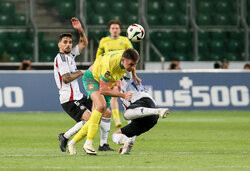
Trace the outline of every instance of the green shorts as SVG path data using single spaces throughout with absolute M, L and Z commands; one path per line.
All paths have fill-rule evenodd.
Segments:
M 96 91 L 99 91 L 99 82 L 96 81 L 93 76 L 92 72 L 88 69 L 85 73 L 82 78 L 83 85 L 88 95 L 88 99 L 92 93 Z M 110 105 L 111 97 L 109 96 L 104 96 L 106 103 L 106 107 L 110 107 Z

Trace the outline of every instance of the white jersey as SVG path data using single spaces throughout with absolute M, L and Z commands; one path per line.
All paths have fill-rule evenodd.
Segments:
M 77 71 L 77 69 L 75 61 L 75 57 L 79 55 L 79 49 L 78 45 L 74 47 L 71 52 L 70 55 L 67 55 L 62 53 L 58 53 L 54 60 L 54 76 L 56 84 L 59 90 L 59 93 L 60 97 L 59 97 L 61 105 L 62 104 L 67 102 L 69 101 L 82 99 L 83 95 L 80 91 L 79 88 L 78 80 L 76 79 L 69 83 L 65 84 L 62 80 L 62 76 L 67 73 L 73 73 Z
M 131 104 L 142 98 L 146 97 L 149 98 L 156 104 L 155 100 L 153 99 L 142 84 L 136 85 L 135 81 L 132 79 L 126 79 L 122 78 L 121 81 L 120 88 L 121 86 L 121 92 L 125 93 L 126 92 L 132 92 L 132 97 L 130 101 L 128 101 L 122 98 L 120 98 L 123 106 L 126 110 L 130 105 Z

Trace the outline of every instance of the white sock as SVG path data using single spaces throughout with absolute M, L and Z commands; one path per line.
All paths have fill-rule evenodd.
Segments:
M 107 144 L 108 136 L 110 129 L 111 122 L 111 118 L 106 118 L 102 117 L 100 124 L 100 129 L 101 127 L 100 132 L 100 146 L 104 146 L 102 145 Z
M 127 111 L 124 113 L 124 118 L 128 120 L 137 119 L 135 118 L 140 118 L 153 115 L 159 115 L 159 109 L 152 108 L 138 107 L 139 108 L 125 110 Z
M 87 121 L 81 121 L 77 123 L 64 134 L 64 137 L 68 139 L 70 139 L 71 135 L 72 136 L 79 131 L 86 122 Z
M 73 139 L 67 144 L 72 144 L 72 145 L 76 144 Z
M 87 140 L 86 138 L 85 144 L 93 144 L 93 140 Z
M 123 134 L 116 134 L 118 133 L 114 134 L 113 133 L 112 138 L 113 142 L 119 145 L 125 144 L 124 143 L 126 140 L 127 139 L 129 138 L 125 135 Z

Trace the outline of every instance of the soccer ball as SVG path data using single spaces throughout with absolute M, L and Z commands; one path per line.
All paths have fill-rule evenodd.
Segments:
M 127 35 L 128 39 L 132 41 L 133 42 L 137 42 L 141 41 L 144 37 L 145 33 L 144 29 L 141 25 L 137 24 L 133 24 L 129 26 L 127 30 Z

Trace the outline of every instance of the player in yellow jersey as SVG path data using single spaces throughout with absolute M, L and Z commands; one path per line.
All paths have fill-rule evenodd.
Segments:
M 101 54 L 106 53 L 111 51 L 120 50 L 124 50 L 129 48 L 133 48 L 132 44 L 131 43 L 128 38 L 120 35 L 121 33 L 121 22 L 118 20 L 110 20 L 108 24 L 110 36 L 105 37 L 100 40 L 99 46 L 96 54 L 96 58 L 100 57 Z M 119 107 L 118 102 L 116 97 L 112 97 L 111 102 L 111 107 L 112 113 L 115 123 L 116 127 L 121 127 L 122 125 L 120 120 L 119 111 Z M 98 150 L 101 151 L 105 151 L 105 146 L 103 146 L 103 142 L 101 140 L 100 145 Z
M 94 63 L 85 73 L 83 77 L 83 81 L 84 87 L 88 95 L 93 102 L 93 108 L 91 116 L 89 120 L 74 137 L 68 144 L 70 154 L 76 154 L 76 149 L 75 144 L 87 135 L 87 139 L 83 147 L 83 149 L 87 154 L 96 155 L 96 152 L 93 146 L 93 140 L 95 136 L 98 129 L 98 125 L 103 114 L 106 111 L 110 104 L 110 97 L 121 97 L 129 101 L 132 97 L 132 93 L 128 92 L 124 93 L 117 91 L 112 90 L 113 86 L 120 80 L 125 72 L 135 71 L 136 66 L 139 60 L 139 56 L 138 52 L 134 49 L 129 49 L 125 50 L 114 51 L 103 54 L 101 58 L 97 58 Z
M 99 45 L 96 55 L 96 58 L 101 57 L 102 57 L 101 54 L 117 50 L 124 50 L 129 48 L 133 48 L 132 44 L 131 43 L 127 37 L 119 35 L 121 34 L 121 22 L 118 20 L 111 20 L 108 22 L 108 26 L 110 35 L 101 39 Z M 100 123 L 101 127 L 100 135 L 100 144 L 98 150 L 99 151 L 112 151 L 113 149 L 109 147 L 108 140 L 108 134 L 110 130 L 111 122 L 111 116 L 106 116 L 104 117 L 103 115 L 102 120 L 103 122 Z M 117 127 L 121 127 L 122 125 L 119 114 L 119 107 L 118 100 L 116 97 L 112 97 L 111 100 L 111 106 L 113 118 L 115 122 L 115 126 Z M 114 87 L 114 89 L 118 91 L 118 87 Z

